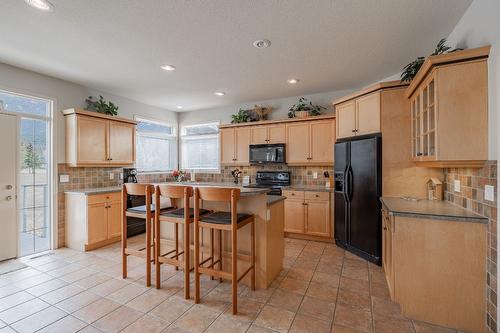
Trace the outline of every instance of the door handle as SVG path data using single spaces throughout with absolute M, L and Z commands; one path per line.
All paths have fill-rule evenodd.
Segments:
M 349 200 L 352 200 L 353 192 L 353 177 L 352 168 L 350 167 L 349 166 L 347 176 L 348 184 L 347 193 Z
M 11 185 L 7 185 L 6 188 L 8 190 L 10 190 L 14 187 Z
M 11 201 L 12 200 L 12 196 L 8 196 L 4 199 L 7 201 Z

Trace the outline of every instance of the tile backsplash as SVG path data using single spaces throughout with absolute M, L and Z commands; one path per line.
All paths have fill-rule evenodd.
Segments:
M 120 178 L 121 168 L 87 167 L 70 167 L 63 163 L 58 164 L 58 176 L 65 175 L 69 176 L 69 181 L 64 183 L 58 182 L 58 247 L 65 246 L 65 203 L 64 192 L 68 190 L 76 190 L 92 188 L 119 186 L 124 182 Z M 327 180 L 323 175 L 326 170 L 331 176 L 333 173 L 333 167 L 291 167 L 286 166 L 266 166 L 222 167 L 221 173 L 196 173 L 196 181 L 207 182 L 232 182 L 231 170 L 237 168 L 241 170 L 245 176 L 247 175 L 251 177 L 251 181 L 255 183 L 255 178 L 257 170 L 290 171 L 292 176 L 292 185 L 299 185 L 324 186 Z M 164 182 L 173 180 L 170 173 L 150 173 L 148 174 L 139 174 L 137 178 L 139 182 Z M 314 178 L 314 173 L 317 173 L 317 179 Z M 113 179 L 109 178 L 113 173 Z
M 461 206 L 478 214 L 488 217 L 491 220 L 488 226 L 487 267 L 487 313 L 486 315 L 489 332 L 496 332 L 497 314 L 497 208 L 497 161 L 488 161 L 483 168 L 478 169 L 458 168 L 445 169 L 445 183 L 444 194 L 445 200 L 457 205 Z M 495 187 L 494 201 L 484 200 L 485 185 L 490 185 Z M 460 181 L 460 192 L 454 192 L 454 184 L 456 180 Z

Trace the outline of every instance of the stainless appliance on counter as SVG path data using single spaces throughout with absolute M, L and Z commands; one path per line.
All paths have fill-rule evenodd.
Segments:
M 129 237 L 144 233 L 146 232 L 145 220 L 143 219 L 131 217 L 127 217 L 127 237 Z M 123 179 L 124 183 L 137 183 L 137 170 L 134 168 L 123 168 Z M 127 208 L 135 207 L 145 205 L 145 199 L 144 197 L 129 195 L 127 198 Z
M 375 135 L 339 141 L 335 145 L 335 171 L 334 175 L 335 189 L 334 197 L 335 215 L 335 243 L 343 248 L 377 264 L 381 265 L 381 237 L 382 233 L 381 226 L 381 205 L 380 201 L 382 185 L 381 180 L 381 135 Z
M 281 164 L 286 162 L 285 155 L 285 144 L 261 144 L 257 145 L 249 145 L 249 158 L 251 164 Z
M 255 184 L 250 184 L 243 187 L 256 188 L 269 188 L 271 192 L 268 192 L 268 195 L 282 195 L 282 188 L 290 186 L 290 172 L 286 171 L 257 171 Z

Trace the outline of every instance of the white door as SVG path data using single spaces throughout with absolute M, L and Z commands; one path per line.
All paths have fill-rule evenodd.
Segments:
M 17 254 L 16 192 L 16 163 L 17 159 L 16 155 L 17 147 L 17 117 L 10 115 L 0 114 L 0 139 L 2 146 L 0 157 L 0 231 L 0 261 L 6 259 L 15 258 Z

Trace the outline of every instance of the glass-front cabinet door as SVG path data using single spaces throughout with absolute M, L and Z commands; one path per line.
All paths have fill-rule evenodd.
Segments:
M 435 83 L 434 76 L 431 76 L 429 80 L 424 84 L 423 84 L 421 89 L 416 92 L 411 100 L 411 117 L 412 145 L 412 158 L 415 160 L 430 160 L 435 159 L 436 153 L 436 122 Z

